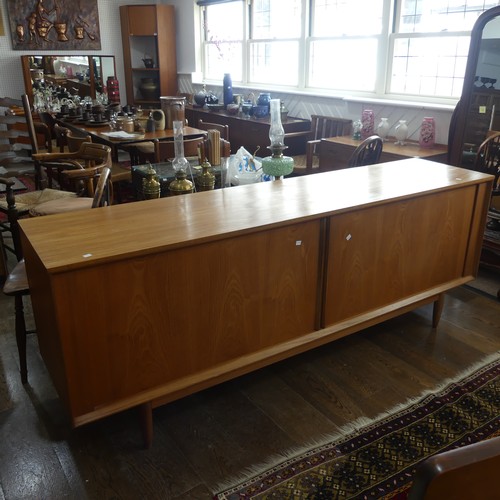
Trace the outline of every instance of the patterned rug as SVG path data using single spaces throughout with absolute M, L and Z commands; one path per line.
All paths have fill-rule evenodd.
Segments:
M 270 499 L 277 500 L 362 499 L 405 499 L 417 467 L 423 460 L 432 455 L 500 435 L 500 351 L 480 364 L 472 367 L 455 380 L 446 381 L 440 388 L 396 409 L 389 414 L 361 428 L 342 437 L 330 438 L 321 445 L 316 445 L 292 458 L 271 467 L 232 487 L 221 487 L 222 492 L 214 496 L 216 500 Z

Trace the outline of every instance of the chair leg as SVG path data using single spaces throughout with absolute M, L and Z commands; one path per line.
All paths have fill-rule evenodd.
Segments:
M 19 356 L 21 379 L 23 384 L 27 383 L 27 370 L 26 347 L 26 336 L 27 334 L 25 321 L 24 310 L 23 295 L 18 293 L 15 297 L 15 327 L 16 339 Z

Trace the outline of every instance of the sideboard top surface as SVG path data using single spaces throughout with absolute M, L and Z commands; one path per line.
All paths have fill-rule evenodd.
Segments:
M 435 192 L 450 188 L 492 181 L 493 177 L 473 171 L 415 158 L 380 164 L 291 178 L 281 181 L 261 183 L 187 195 L 150 200 L 45 217 L 20 220 L 21 230 L 49 273 L 55 273 L 206 242 L 261 230 L 266 227 L 275 227 L 310 220 L 389 201 L 410 198 L 425 192 Z

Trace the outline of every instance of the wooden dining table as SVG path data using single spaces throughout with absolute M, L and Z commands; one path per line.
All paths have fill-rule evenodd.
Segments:
M 61 120 L 58 123 L 80 134 L 85 133 L 89 134 L 94 142 L 105 144 L 111 147 L 113 160 L 118 160 L 118 149 L 128 150 L 131 144 L 145 142 L 149 142 L 155 140 L 173 140 L 174 136 L 173 129 L 156 130 L 153 132 L 122 134 L 118 136 L 109 135 L 119 131 L 114 130 L 111 124 L 106 124 L 102 126 L 94 126 L 84 123 Z M 184 138 L 190 138 L 203 137 L 207 135 L 207 131 L 187 126 L 183 127 L 183 134 Z

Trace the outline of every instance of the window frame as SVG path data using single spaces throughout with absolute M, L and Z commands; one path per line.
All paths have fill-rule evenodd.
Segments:
M 242 88 L 258 88 L 264 86 L 269 90 L 298 94 L 356 100 L 361 99 L 374 102 L 399 102 L 403 101 L 407 103 L 452 106 L 458 101 L 459 97 L 412 94 L 391 92 L 392 76 L 393 65 L 395 60 L 394 53 L 396 40 L 403 38 L 419 38 L 446 36 L 467 36 L 469 40 L 473 26 L 468 31 L 445 32 L 400 32 L 399 28 L 402 0 L 383 0 L 382 25 L 381 35 L 373 35 L 379 39 L 374 91 L 357 91 L 327 88 L 316 88 L 311 85 L 311 78 L 310 57 L 312 44 L 318 40 L 331 38 L 312 36 L 312 13 L 315 0 L 302 0 L 303 15 L 301 33 L 298 52 L 299 62 L 298 66 L 297 85 L 278 84 L 253 81 L 249 78 L 251 45 L 264 42 L 271 43 L 284 41 L 281 39 L 259 39 L 253 40 L 251 36 L 252 0 L 198 0 L 200 10 L 215 4 L 231 2 L 243 2 L 242 53 L 242 81 L 233 78 L 233 83 Z M 200 14 L 201 26 L 201 46 L 200 50 L 201 74 L 204 83 L 221 83 L 213 79 L 205 78 L 206 70 L 206 43 L 204 25 L 205 15 L 202 10 Z M 357 37 L 349 36 L 351 40 Z

